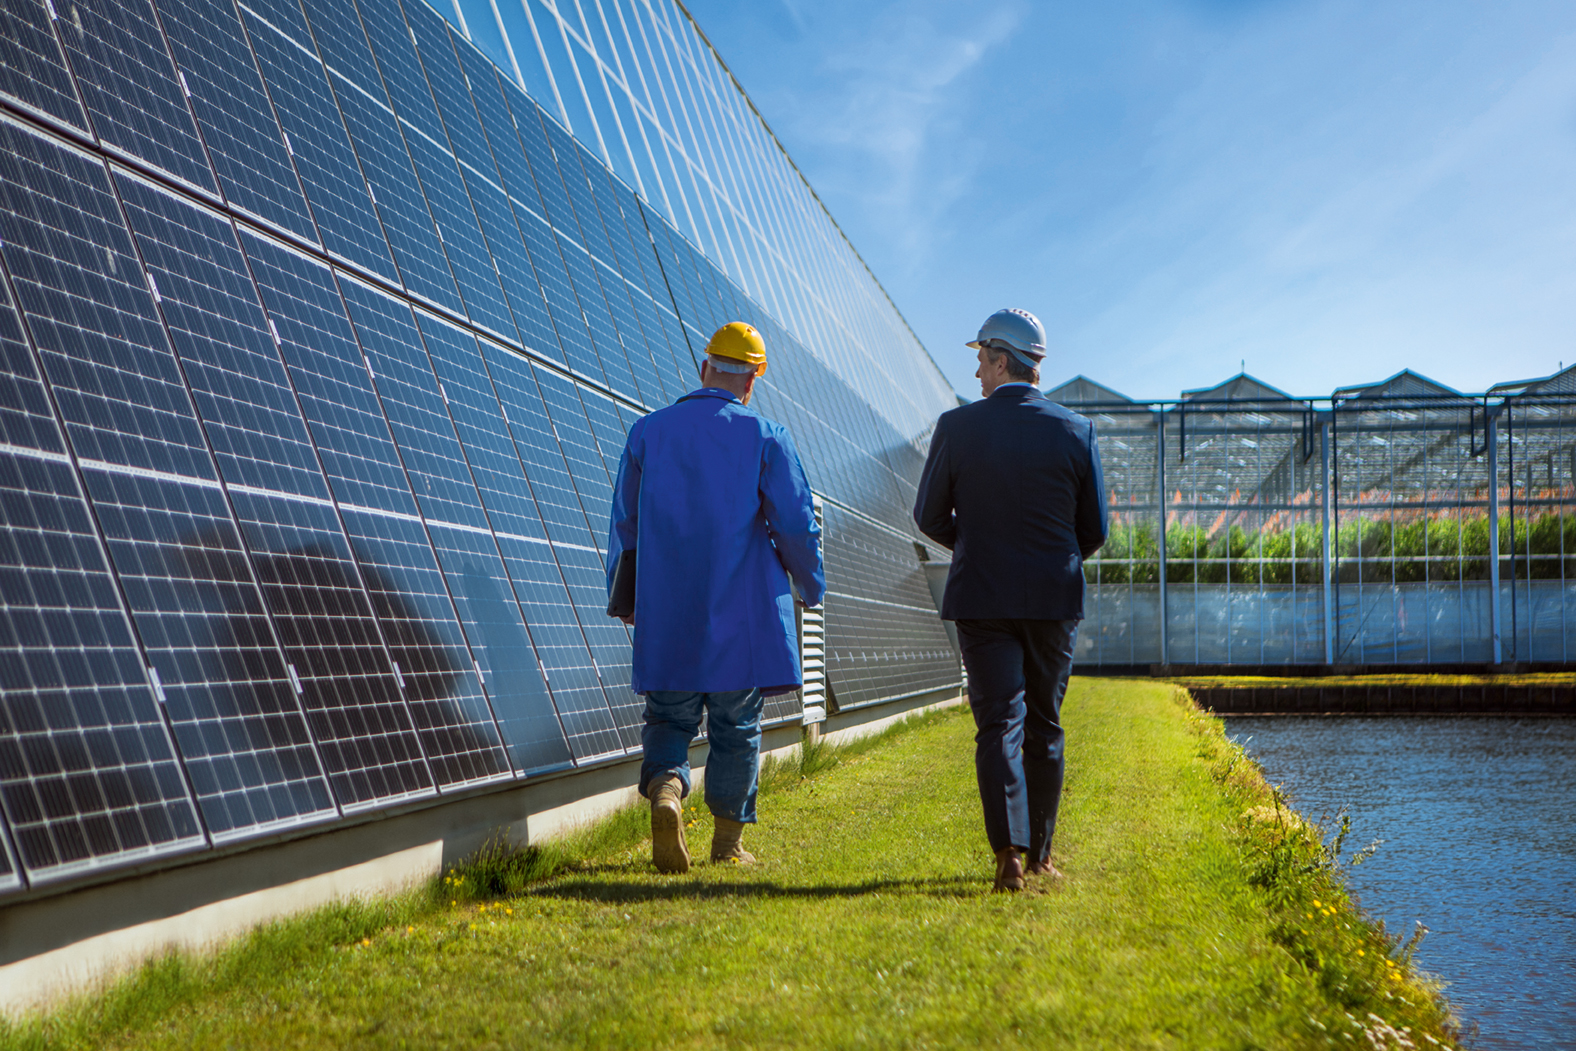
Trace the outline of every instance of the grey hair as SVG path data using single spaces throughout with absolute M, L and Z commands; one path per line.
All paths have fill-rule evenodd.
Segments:
M 994 365 L 1006 356 L 1006 372 L 1012 381 L 1038 384 L 1040 377 L 1039 368 L 1026 365 L 1004 345 L 996 347 L 994 339 L 981 344 Z

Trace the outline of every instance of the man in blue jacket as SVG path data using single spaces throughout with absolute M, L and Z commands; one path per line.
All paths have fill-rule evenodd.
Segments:
M 1019 890 L 1025 884 L 1021 851 L 1027 851 L 1030 873 L 1060 877 L 1049 857 L 1065 769 L 1060 708 L 1070 674 L 1077 623 L 1083 617 L 1083 562 L 1101 547 L 1108 534 L 1102 474 L 1092 422 L 1046 399 L 1037 386 L 1046 342 L 1039 320 L 1024 310 L 1001 310 L 989 317 L 970 347 L 977 350 L 983 399 L 942 414 L 935 429 L 913 513 L 921 532 L 954 551 L 940 616 L 956 623 L 976 726 L 976 769 L 988 839 L 997 859 L 995 890 Z
M 633 690 L 646 696 L 640 792 L 651 801 L 654 861 L 660 872 L 686 872 L 691 861 L 683 833 L 682 800 L 690 791 L 689 747 L 706 713 L 710 747 L 704 794 L 715 821 L 711 860 L 747 863 L 755 859 L 740 846 L 743 827 L 754 822 L 763 697 L 797 689 L 802 683 L 792 579 L 806 605 L 820 605 L 825 588 L 820 539 L 807 479 L 787 429 L 748 408 L 756 379 L 767 368 L 764 342 L 754 327 L 735 321 L 718 330 L 706 348 L 699 389 L 634 423 L 629 433 L 615 486 L 608 556 L 610 596 L 621 553 L 636 551 L 634 626 Z

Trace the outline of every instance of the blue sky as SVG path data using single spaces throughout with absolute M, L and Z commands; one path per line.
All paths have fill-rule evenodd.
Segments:
M 1576 361 L 1576 4 L 1253 0 L 1120 0 L 1110 3 L 941 2 L 937 0 L 688 0 L 689 8 L 957 389 L 976 396 L 972 353 L 961 346 L 991 310 L 1012 304 L 1035 311 L 1049 330 L 1048 385 L 1080 372 L 1134 397 L 1167 397 L 1247 371 L 1294 394 L 1316 396 L 1409 367 L 1462 390 L 1544 374 Z

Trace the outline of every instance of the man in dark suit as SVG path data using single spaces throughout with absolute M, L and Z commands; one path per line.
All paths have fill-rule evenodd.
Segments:
M 1070 674 L 1077 623 L 1083 616 L 1083 562 L 1100 548 L 1108 535 L 1103 480 L 1092 421 L 1046 399 L 1037 386 L 1046 342 L 1039 320 L 1024 310 L 1001 310 L 989 317 L 970 347 L 978 351 L 982 399 L 943 414 L 936 424 L 913 515 L 922 532 L 954 552 L 940 616 L 956 623 L 976 726 L 976 767 L 987 836 L 997 861 L 995 890 L 1018 890 L 1024 886 L 1023 851 L 1031 873 L 1061 877 L 1049 858 L 1064 773 L 1064 739 L 1059 712 Z

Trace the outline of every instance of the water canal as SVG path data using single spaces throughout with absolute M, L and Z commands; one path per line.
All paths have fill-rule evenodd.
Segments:
M 1317 819 L 1347 807 L 1353 820 L 1348 852 L 1379 838 L 1385 842 L 1371 860 L 1351 871 L 1351 884 L 1363 908 L 1403 936 L 1419 921 L 1429 928 L 1416 957 L 1422 968 L 1448 982 L 1447 993 L 1468 1032 L 1478 1027 L 1472 1046 L 1487 1049 L 1576 1048 L 1576 718 L 1308 717 L 1229 717 L 1226 725 L 1306 816 Z

